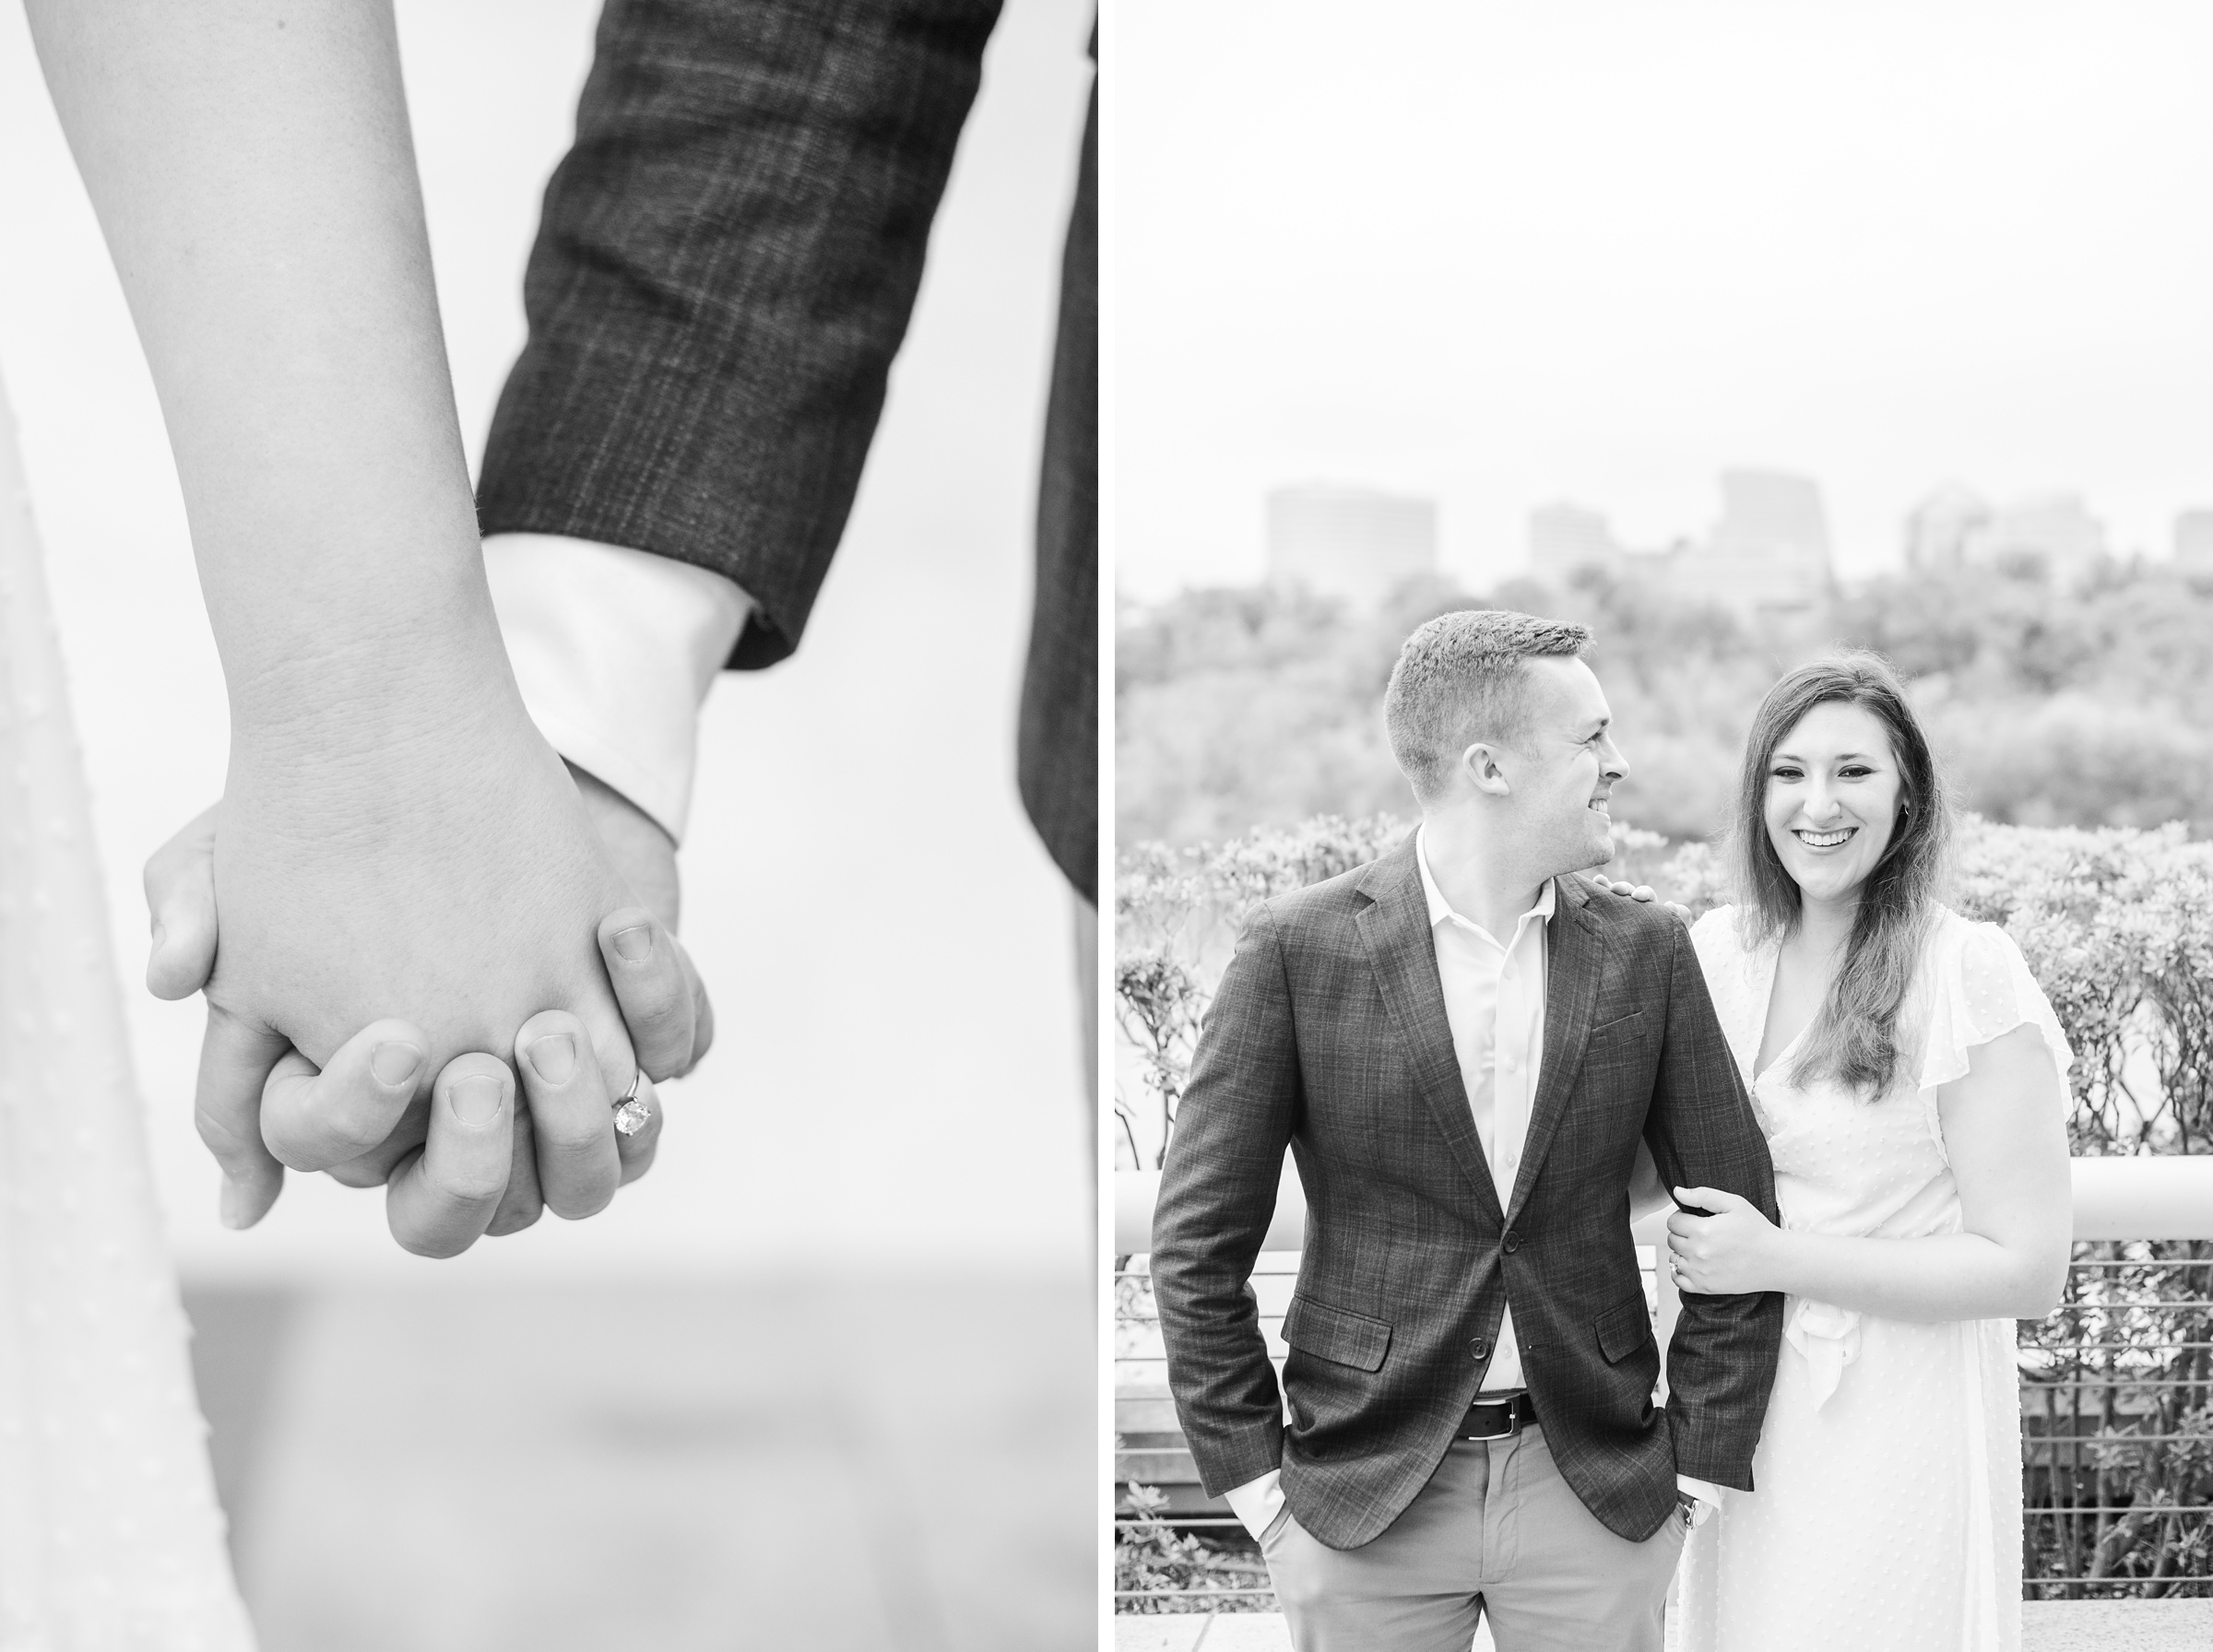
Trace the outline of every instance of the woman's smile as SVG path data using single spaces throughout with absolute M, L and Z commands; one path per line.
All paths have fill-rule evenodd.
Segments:
M 1769 761 L 1764 808 L 1769 839 L 1785 869 L 1800 886 L 1802 897 L 1820 901 L 1850 900 L 1881 861 L 1896 832 L 1901 800 L 1899 769 L 1886 729 L 1866 709 L 1847 702 L 1827 702 L 1815 705 L 1781 738 Z

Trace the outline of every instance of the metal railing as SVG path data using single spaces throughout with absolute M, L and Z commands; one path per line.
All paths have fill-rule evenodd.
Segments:
M 2023 1324 L 2020 1336 L 2027 1589 L 2032 1597 L 2080 1598 L 2112 1592 L 2213 1593 L 2213 1503 L 2176 1500 L 2175 1480 L 2200 1481 L 2213 1460 L 2213 1157 L 2110 1157 L 2072 1161 L 2076 1256 L 2065 1303 L 2042 1323 Z M 1205 1581 L 1116 1590 L 1118 1610 L 1264 1609 L 1272 1597 L 1258 1557 L 1176 1550 L 1191 1534 L 1243 1534 L 1221 1501 L 1205 1497 L 1173 1416 L 1145 1260 L 1159 1173 L 1122 1172 L 1116 1176 L 1117 1488 L 1153 1487 L 1157 1502 L 1116 1514 L 1118 1539 L 1142 1539 L 1165 1557 L 1155 1571 Z M 1253 1281 L 1272 1353 L 1282 1362 L 1281 1328 L 1303 1239 L 1305 1203 L 1296 1176 L 1287 1171 Z M 1663 1342 L 1672 1323 L 1670 1291 L 1651 1270 L 1664 1216 L 1653 1217 L 1634 1230 Z M 2133 1571 L 2148 1539 L 2159 1557 L 2152 1571 Z

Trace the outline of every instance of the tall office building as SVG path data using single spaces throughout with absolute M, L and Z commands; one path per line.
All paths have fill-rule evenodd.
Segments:
M 1437 509 L 1434 501 L 1352 488 L 1306 486 L 1273 490 L 1266 500 L 1267 570 L 1270 581 L 1302 585 L 1317 594 L 1340 597 L 1359 608 L 1376 608 L 1406 580 L 1437 572 Z
M 2173 552 L 2176 564 L 2185 572 L 2201 574 L 2213 573 L 2213 510 L 2195 509 L 2183 512 L 2175 519 L 2173 533 Z
M 1593 568 L 1617 574 L 1626 556 L 1604 514 L 1563 502 L 1538 507 L 1529 517 L 1528 546 L 1532 572 L 1537 578 L 1559 584 L 1581 569 Z
M 1669 576 L 1678 594 L 1745 610 L 1796 610 L 1809 608 L 1828 595 L 1832 582 L 1829 540 L 1819 487 L 1809 478 L 1776 472 L 1734 468 L 1722 474 L 1722 514 L 1704 542 L 1686 548 L 1670 560 Z
M 1980 495 L 1958 481 L 1947 481 L 1932 491 L 1908 513 L 1905 530 L 1905 560 L 1910 570 L 1926 573 L 1956 572 L 1979 559 L 1994 516 L 1990 506 Z
M 1995 512 L 1974 560 L 1997 562 L 2024 558 L 2040 566 L 2053 584 L 2075 584 L 2108 551 L 2105 525 L 2089 513 L 2079 494 L 2054 492 L 2023 498 Z

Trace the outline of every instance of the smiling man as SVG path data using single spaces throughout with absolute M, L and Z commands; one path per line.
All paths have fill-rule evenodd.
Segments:
M 1255 908 L 1209 1012 L 1167 1157 L 1154 1233 L 1153 1274 L 1178 1410 L 1202 1477 L 1260 1540 L 1298 1651 L 1465 1649 L 1486 1613 L 1500 1652 L 1659 1651 L 1667 1590 L 1685 1532 L 1718 1484 L 1746 1489 L 1781 1329 L 1777 1296 L 1687 1296 L 1669 1353 L 1670 1405 L 1652 1406 L 1659 1360 L 1629 1229 L 1629 1186 L 1641 1141 L 1668 1186 L 1727 1187 L 1774 1213 L 1769 1161 L 1685 930 L 1666 910 L 1599 893 L 1576 875 L 1610 858 L 1609 793 L 1627 772 L 1582 628 L 1501 610 L 1441 615 L 1407 639 L 1385 696 L 1386 728 L 1423 815 L 1419 830 L 1379 862 Z M 1284 1150 L 1295 1159 L 1309 1209 L 1281 1394 L 1247 1283 L 1272 1215 Z

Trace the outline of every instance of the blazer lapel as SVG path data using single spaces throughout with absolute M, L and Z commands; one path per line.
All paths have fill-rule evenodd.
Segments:
M 1454 1160 L 1493 1221 L 1504 1222 L 1494 1181 L 1483 1151 L 1454 1051 L 1436 961 L 1435 946 L 1411 833 L 1399 848 L 1372 865 L 1359 886 L 1372 903 L 1355 920 L 1379 983 L 1394 1033 L 1410 1058 L 1421 1094 Z
M 1543 1056 L 1538 1092 L 1533 1102 L 1525 1145 L 1509 1207 L 1509 1221 L 1519 1216 L 1573 1092 L 1595 1013 L 1604 946 L 1604 933 L 1586 910 L 1590 891 L 1580 878 L 1556 878 L 1556 908 L 1547 937 L 1548 957 Z

